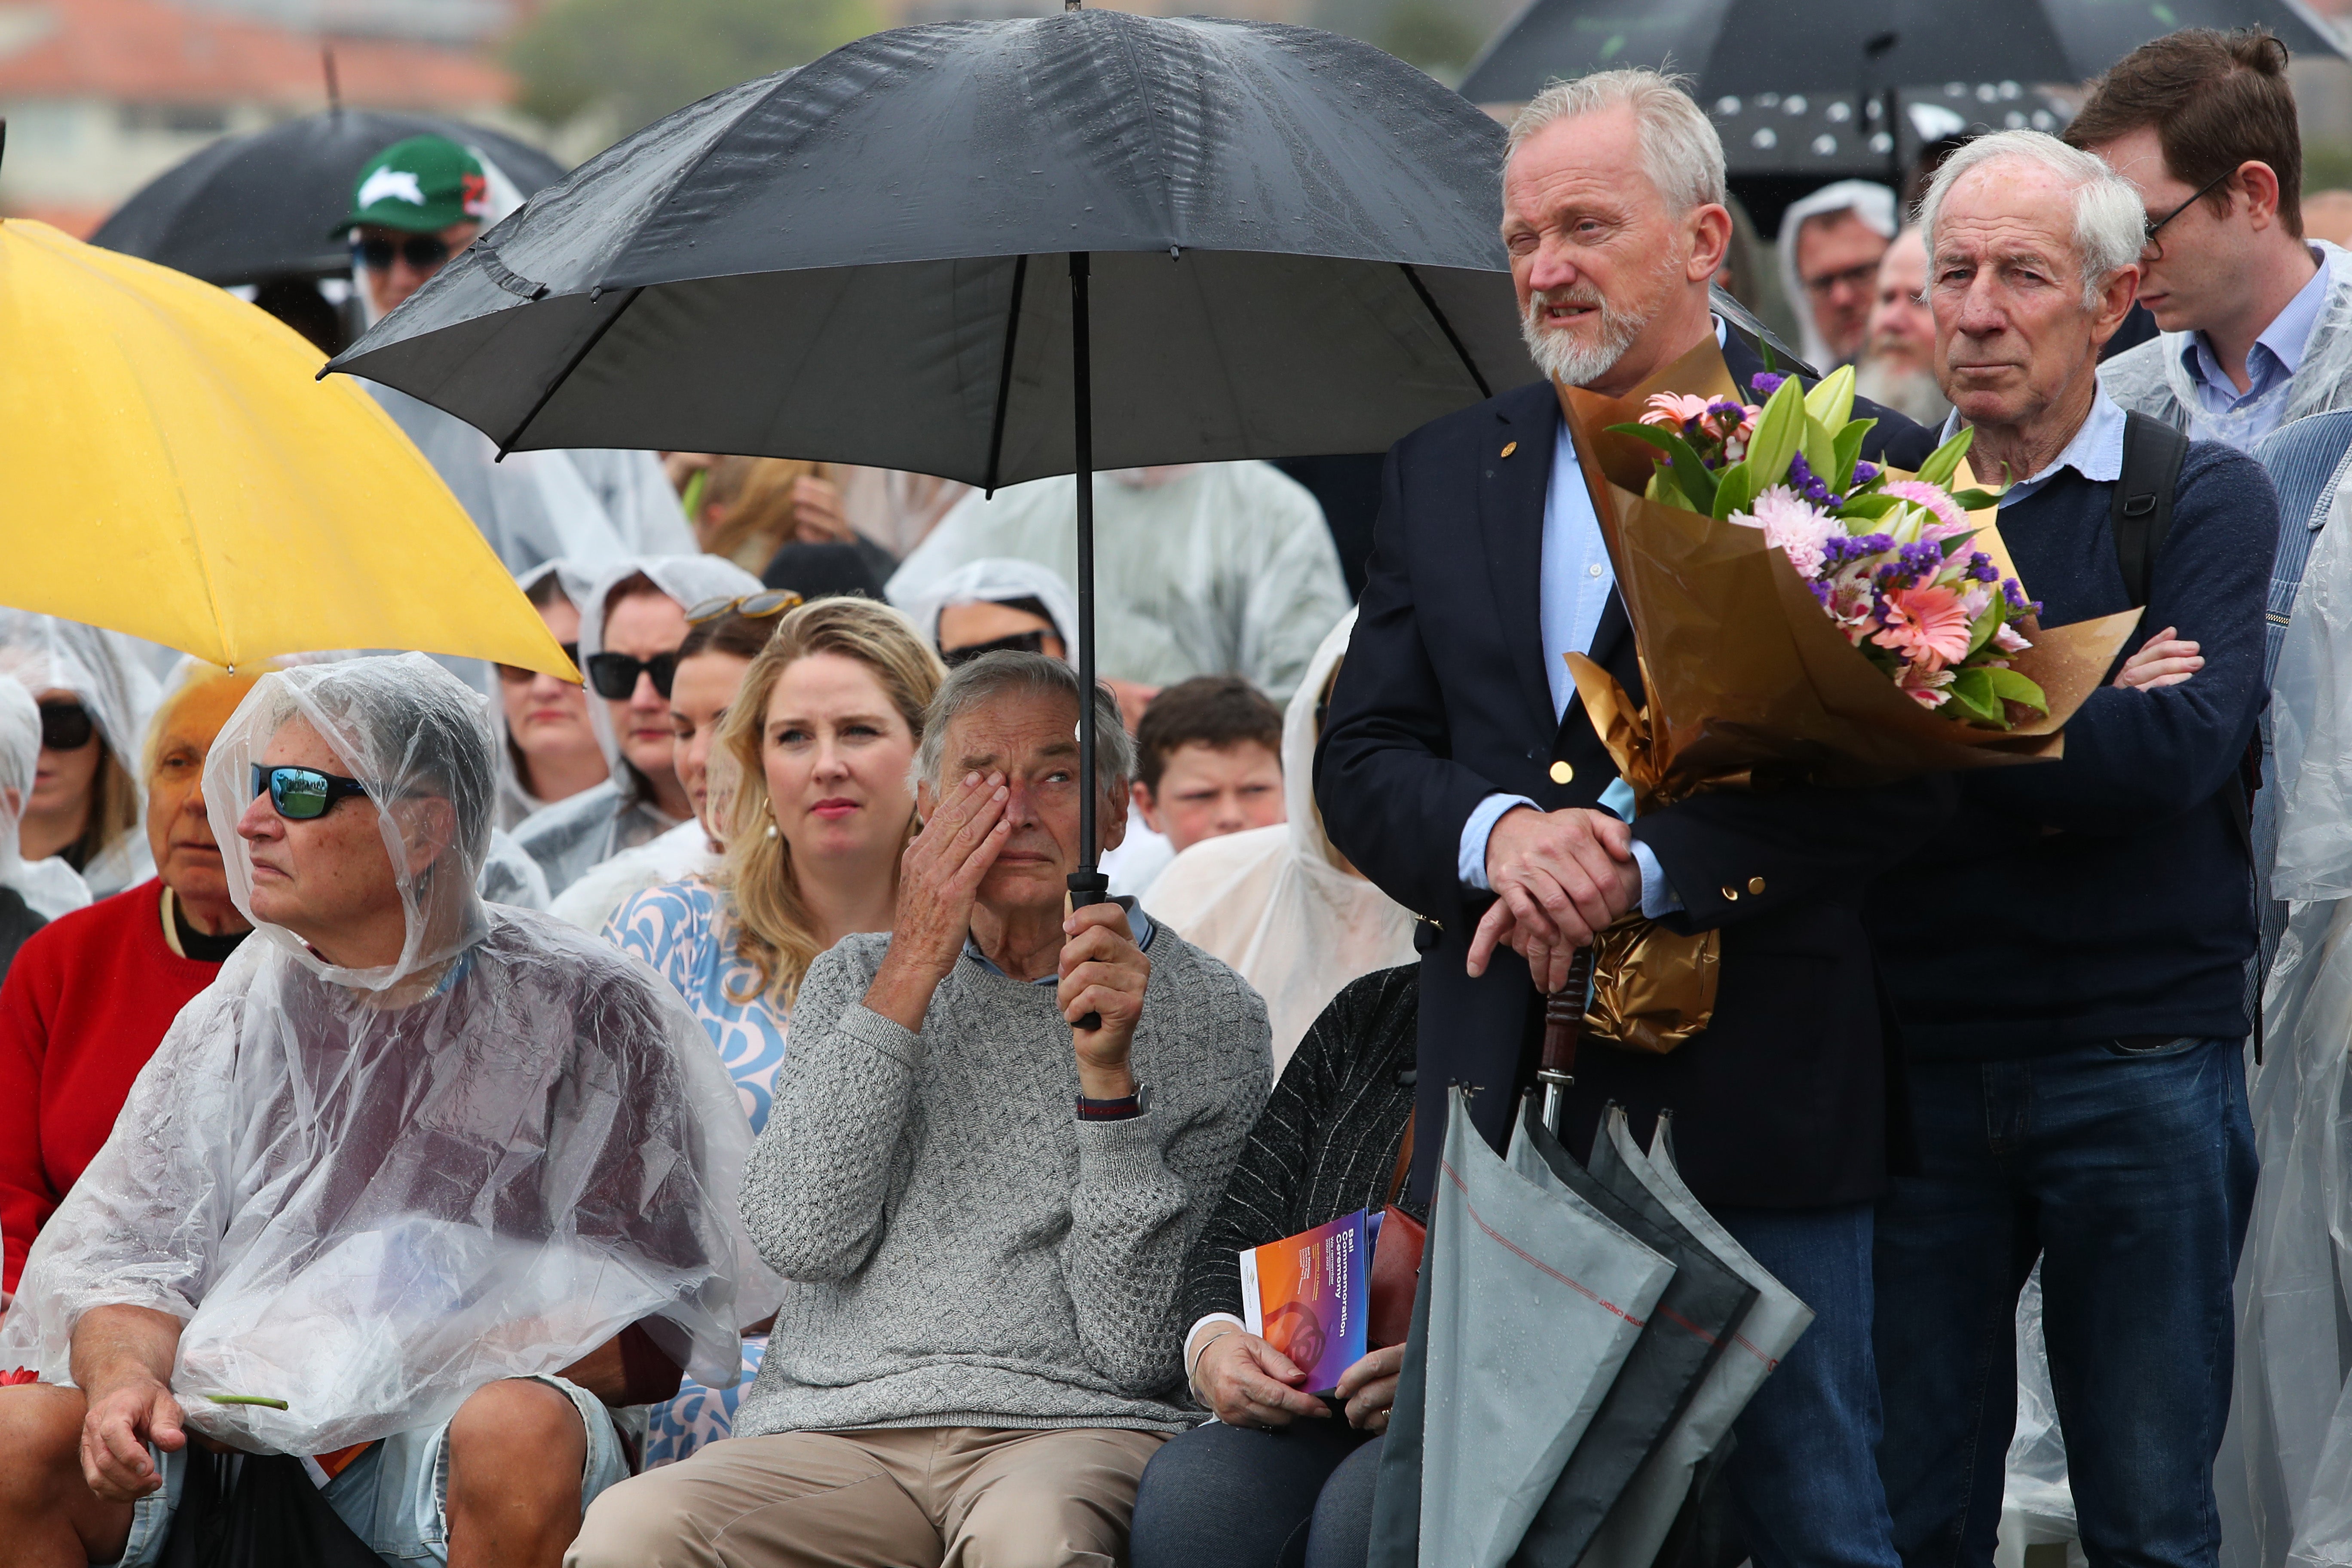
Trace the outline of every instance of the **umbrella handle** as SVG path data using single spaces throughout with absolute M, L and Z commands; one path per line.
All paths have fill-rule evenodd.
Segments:
M 1108 890 L 1108 878 L 1100 871 L 1090 868 L 1068 874 L 1066 880 L 1072 910 L 1111 900 Z M 1102 1021 L 1099 1013 L 1091 1012 L 1083 1016 L 1072 1027 L 1090 1030 L 1101 1028 Z
M 1546 996 L 1542 1051 L 1537 1078 L 1543 1089 L 1542 1118 L 1548 1131 L 1559 1137 L 1566 1094 L 1574 1086 L 1574 1071 L 1594 962 L 1594 949 L 1588 945 L 1576 951 L 1563 988 Z

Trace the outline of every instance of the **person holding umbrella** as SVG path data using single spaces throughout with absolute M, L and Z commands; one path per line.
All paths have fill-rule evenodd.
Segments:
M 1885 1042 L 1859 895 L 1895 843 L 1911 843 L 1942 818 L 1940 785 L 1704 794 L 1626 822 L 1610 808 L 1614 766 L 1573 696 L 1564 653 L 1583 650 L 1638 693 L 1636 647 L 1554 384 L 1625 395 L 1713 339 L 1742 389 L 1766 367 L 1754 347 L 1711 314 L 1708 291 L 1730 228 L 1717 132 L 1672 78 L 1625 68 L 1553 86 L 1514 123 L 1503 174 L 1503 229 L 1530 353 L 1548 377 L 1415 431 L 1391 449 L 1367 589 L 1317 758 L 1317 799 L 1334 847 L 1389 895 L 1432 923 L 1417 1068 L 1420 1125 L 1444 1127 L 1449 1084 L 1479 1085 L 1471 1104 L 1479 1131 L 1502 1145 L 1547 993 L 1563 987 L 1570 952 L 1632 909 L 1686 931 L 1721 929 L 1721 988 L 1710 1028 L 1667 1056 L 1585 1050 L 1560 1131 L 1581 1159 L 1607 1101 L 1624 1104 L 1642 1140 L 1668 1108 L 1688 1184 L 1743 1247 L 1815 1310 L 1818 1319 L 1739 1418 L 1729 1482 L 1758 1564 L 1895 1563 L 1874 1455 L 1880 1420 L 1871 1352 L 1871 1206 L 1887 1180 Z M 1878 419 L 1867 453 L 1911 468 L 1931 449 L 1928 435 L 1897 414 L 1857 403 L 1857 416 Z M 1419 1140 L 1408 1202 L 1426 1202 L 1436 1176 L 1439 1139 Z

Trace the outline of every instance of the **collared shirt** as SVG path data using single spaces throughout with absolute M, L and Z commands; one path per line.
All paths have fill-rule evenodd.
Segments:
M 2327 257 L 2315 247 L 2310 248 L 2319 265 L 2315 273 L 2254 341 L 2246 356 L 2249 387 L 2242 394 L 2222 369 L 2205 331 L 2190 332 L 2179 353 L 2195 395 L 2191 434 L 2199 438 L 2216 439 L 2242 449 L 2278 426 L 2289 398 L 2290 386 L 2327 299 L 2332 280 Z
M 2103 384 L 2095 384 L 2094 401 L 2087 415 L 2066 446 L 2037 475 L 2011 484 L 1998 501 L 2003 510 L 2036 492 L 2062 469 L 2071 468 L 2093 482 L 2114 483 L 2121 478 L 2126 412 L 2108 396 Z M 1938 440 L 1948 440 L 1961 426 L 1956 410 L 1947 416 Z M 1997 476 L 1979 475 L 1979 482 L 1990 483 Z
M 1125 910 L 1139 949 L 1148 952 L 1156 934 L 1156 925 L 1132 897 L 1121 897 L 1112 900 Z M 985 954 L 968 931 L 963 949 L 964 956 L 1002 975 L 1005 973 Z M 1034 986 L 1056 987 L 1060 982 L 1058 974 L 1050 973 L 1027 983 Z
M 1568 651 L 1589 652 L 1614 582 L 1613 567 L 1564 416 L 1559 422 L 1545 506 L 1538 582 L 1540 636 L 1556 722 L 1563 720 L 1575 688 L 1564 657 Z M 1498 794 L 1485 796 L 1465 823 L 1457 850 L 1457 877 L 1464 886 L 1481 891 L 1492 890 L 1486 871 L 1486 848 L 1495 825 L 1505 813 L 1520 805 L 1542 809 L 1528 797 Z M 1682 908 L 1652 849 L 1637 839 L 1633 851 L 1643 879 L 1642 911 L 1652 919 Z M 1603 792 L 1600 805 L 1629 821 L 1633 816 L 1632 790 L 1620 779 Z M 1713 322 L 1718 347 L 1726 342 L 1727 325 L 1719 316 Z

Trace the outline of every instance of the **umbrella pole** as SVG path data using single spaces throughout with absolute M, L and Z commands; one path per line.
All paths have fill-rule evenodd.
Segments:
M 1079 742 L 1081 862 L 1067 879 L 1073 908 L 1108 900 L 1108 879 L 1097 868 L 1098 847 L 1097 747 L 1094 693 L 1096 689 L 1094 521 L 1090 375 L 1089 254 L 1081 252 L 1069 254 L 1072 308 L 1076 509 L 1076 523 L 1077 669 L 1081 691 L 1078 727 Z
M 1566 1094 L 1575 1085 L 1573 1075 L 1595 955 L 1594 947 L 1588 945 L 1579 949 L 1572 957 L 1568 979 L 1562 989 L 1546 996 L 1542 1052 L 1537 1078 L 1542 1089 L 1542 1123 L 1556 1137 L 1560 1137 Z

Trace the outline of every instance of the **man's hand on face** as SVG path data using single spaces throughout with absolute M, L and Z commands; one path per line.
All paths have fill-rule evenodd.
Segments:
M 1130 1067 L 1131 1040 L 1139 1019 L 1150 969 L 1150 962 L 1134 942 L 1125 909 L 1115 903 L 1099 903 L 1073 910 L 1063 924 L 1066 939 L 1060 956 L 1057 1002 L 1066 1021 L 1071 1022 L 1082 1096 L 1096 1100 L 1118 1100 L 1137 1092 Z M 1077 1021 L 1091 1012 L 1100 1016 L 1099 1028 L 1077 1028 Z
M 2111 684 L 2123 689 L 2153 689 L 2185 682 L 2203 667 L 2200 643 L 2179 638 L 2177 628 L 2168 626 L 2152 636 L 2126 662 Z
M 796 539 L 807 542 L 843 542 L 850 541 L 854 533 L 846 520 L 840 490 L 832 481 L 814 475 L 803 475 L 793 481 L 793 503 Z
M 1473 978 L 1482 975 L 1496 945 L 1508 945 L 1527 960 L 1538 985 L 1548 992 L 1564 986 L 1572 952 L 1641 901 L 1641 875 L 1633 857 L 1630 826 L 1607 813 L 1581 808 L 1546 813 L 1518 806 L 1498 819 L 1487 841 L 1486 866 L 1489 885 L 1497 896 L 1475 932 L 1465 968 Z
M 1011 826 L 1004 815 L 1009 793 L 1003 774 L 969 773 L 939 804 L 902 854 L 898 898 L 889 948 L 866 996 L 865 1005 L 911 1031 L 919 1031 L 933 992 L 952 969 L 963 948 L 979 886 L 1007 839 Z
M 179 1451 L 186 1443 L 182 1408 L 167 1385 L 138 1373 L 89 1396 L 80 1444 L 81 1463 L 87 1483 L 96 1495 L 112 1502 L 131 1502 L 161 1488 L 163 1479 L 147 1449 L 149 1442 L 167 1452 Z

